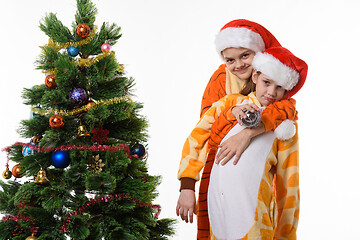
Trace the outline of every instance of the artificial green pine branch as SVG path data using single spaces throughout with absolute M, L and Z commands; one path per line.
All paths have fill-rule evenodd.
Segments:
M 57 85 L 62 86 L 62 88 L 73 88 L 74 84 L 76 83 L 78 84 L 79 69 L 75 62 L 69 57 L 67 53 L 63 53 L 65 54 L 58 55 L 58 57 L 55 61 L 54 66 L 56 70 L 55 75 Z M 79 87 L 85 87 L 84 83 L 79 85 Z
M 34 136 L 42 136 L 47 129 L 48 131 L 48 124 L 49 126 L 48 119 L 47 119 L 43 117 L 37 117 L 39 118 L 35 118 L 21 121 L 21 125 L 18 130 L 18 132 L 21 136 L 26 138 L 30 138 Z
M 36 66 L 36 69 L 49 70 L 54 69 L 55 67 L 55 62 L 61 54 L 55 49 L 51 47 L 47 46 L 43 46 L 42 48 L 41 46 L 42 51 L 41 55 L 39 57 L 35 62 Z
M 97 55 L 101 53 L 101 46 L 106 42 L 110 44 L 110 45 L 114 45 L 121 36 L 120 32 L 121 28 L 114 23 L 112 24 L 107 23 L 103 23 L 100 29 L 100 30 L 89 43 L 89 44 L 82 46 L 81 47 L 82 56 L 86 56 Z
M 70 31 L 67 27 L 63 25 L 61 21 L 59 21 L 54 13 L 49 13 L 43 20 L 43 22 L 40 22 L 40 28 L 42 31 L 56 42 L 64 43 L 69 42 L 74 40 L 72 35 Z
M 94 23 L 96 19 L 97 10 L 95 6 L 91 1 L 87 0 L 77 0 L 77 11 L 75 15 L 75 23 L 73 23 L 74 30 L 78 24 L 84 23 L 86 24 L 92 29 L 94 25 Z
M 117 41 L 122 35 L 123 34 L 120 34 L 121 29 L 118 25 L 114 23 L 110 24 L 106 22 L 107 23 L 103 23 L 98 34 L 97 42 L 102 43 L 106 41 L 111 45 L 114 45 Z
M 22 97 L 24 100 L 24 104 L 29 105 L 36 105 L 41 102 L 41 98 L 43 97 L 44 93 L 44 92 L 48 90 L 46 86 L 44 84 L 42 85 L 36 85 L 31 88 L 24 88 L 22 95 Z
M 150 231 L 150 238 L 148 239 L 155 240 L 165 240 L 169 238 L 167 237 L 175 234 L 175 231 L 174 226 L 176 222 L 176 220 L 172 219 L 161 219 L 157 221 L 156 220 L 156 225 L 153 227 L 149 227 Z
M 100 83 L 107 81 L 109 81 L 117 72 L 119 65 L 119 64 L 116 60 L 116 59 L 113 55 L 109 55 L 102 59 L 100 61 L 89 68 L 88 72 L 87 72 L 90 85 Z
M 15 182 L 12 182 L 6 183 L 0 180 L 0 186 L 3 190 L 4 191 L 0 192 L 0 212 L 3 213 L 11 214 L 15 214 L 17 209 L 16 209 L 13 198 L 19 188 L 19 184 Z

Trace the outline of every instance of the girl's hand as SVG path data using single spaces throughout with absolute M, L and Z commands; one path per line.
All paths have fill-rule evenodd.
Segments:
M 245 118 L 247 117 L 245 113 L 242 111 L 245 109 L 249 110 L 251 112 L 260 111 L 260 109 L 257 105 L 253 103 L 248 103 L 250 104 L 244 104 L 236 106 L 232 108 L 232 115 L 236 118 L 237 122 L 241 125 L 243 124 L 241 120 L 241 117 Z
M 215 163 L 218 164 L 221 162 L 221 165 L 224 165 L 235 156 L 235 158 L 233 164 L 236 165 L 240 158 L 242 154 L 250 144 L 252 138 L 261 134 L 265 132 L 265 128 L 262 122 L 260 122 L 260 123 L 257 127 L 249 129 L 249 128 L 244 129 L 235 135 L 231 137 L 219 145 L 219 150 L 220 149 L 215 159 Z
M 176 214 L 181 217 L 181 219 L 187 223 L 190 221 L 191 224 L 193 221 L 193 214 L 196 214 L 196 201 L 195 192 L 192 190 L 188 189 L 184 189 L 182 190 L 181 190 L 176 209 Z
M 220 149 L 215 159 L 215 163 L 218 164 L 221 162 L 221 165 L 224 165 L 231 159 L 235 156 L 235 158 L 233 164 L 236 165 L 240 158 L 240 157 L 250 143 L 251 139 L 251 137 L 247 132 L 245 128 L 244 130 L 233 136 L 228 139 L 221 144 L 219 146 Z

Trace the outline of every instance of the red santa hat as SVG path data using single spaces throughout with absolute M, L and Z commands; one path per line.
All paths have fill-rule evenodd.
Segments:
M 216 49 L 219 54 L 224 50 L 231 47 L 237 48 L 241 47 L 249 49 L 255 52 L 263 51 L 268 48 L 277 46 L 281 46 L 275 37 L 265 28 L 259 24 L 248 20 L 242 19 L 237 19 L 239 20 L 234 20 L 228 23 L 221 28 L 220 32 L 216 35 L 215 42 Z
M 299 91 L 303 85 L 305 81 L 307 74 L 308 67 L 306 63 L 302 60 L 291 53 L 288 49 L 281 47 L 273 47 L 260 52 L 256 53 L 252 62 L 253 68 L 261 72 L 266 75 L 272 80 L 282 87 L 287 90 L 284 99 L 288 99 Z
M 288 99 L 299 91 L 304 84 L 307 74 L 308 67 L 306 63 L 291 53 L 288 49 L 281 47 L 275 47 L 264 50 L 266 51 L 256 53 L 252 62 L 253 68 L 261 72 L 281 86 L 287 90 L 283 99 Z M 274 131 L 276 137 L 281 140 L 286 140 L 292 138 L 296 132 L 296 128 L 293 121 L 287 119 L 282 122 Z

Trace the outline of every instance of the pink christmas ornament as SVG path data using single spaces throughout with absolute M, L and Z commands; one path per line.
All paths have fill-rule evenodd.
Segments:
M 105 53 L 110 52 L 111 47 L 108 43 L 104 43 L 101 47 L 101 51 Z

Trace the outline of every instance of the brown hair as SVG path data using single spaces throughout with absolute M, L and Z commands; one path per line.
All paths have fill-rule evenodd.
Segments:
M 244 87 L 241 91 L 240 94 L 245 95 L 243 96 L 247 96 L 250 93 L 254 91 L 255 91 L 256 84 L 255 86 L 255 84 L 252 80 L 252 74 L 251 77 L 248 79 L 247 80 Z
M 246 82 L 244 87 L 241 91 L 240 94 L 242 94 L 242 95 L 246 96 L 250 93 L 254 91 L 255 91 L 256 85 L 253 81 L 252 78 L 253 74 L 251 74 L 251 75 L 247 81 Z M 258 76 L 262 73 L 259 71 L 257 71 L 254 69 L 256 71 L 256 75 Z

